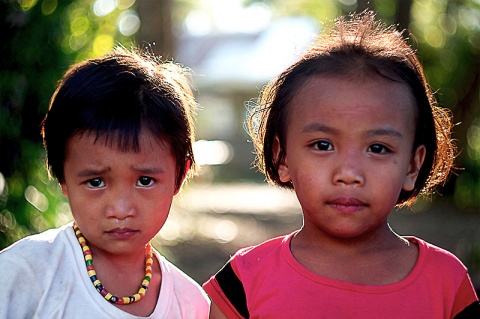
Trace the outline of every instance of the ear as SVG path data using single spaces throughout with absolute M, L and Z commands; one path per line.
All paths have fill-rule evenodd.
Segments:
M 286 162 L 286 158 L 284 158 L 283 162 L 280 163 L 278 167 L 278 173 L 280 180 L 284 183 L 290 182 L 291 180 L 290 174 L 288 168 L 288 166 Z M 274 157 L 274 161 L 275 161 L 279 158 L 281 149 L 280 142 L 277 136 L 274 141 L 272 149 Z
M 60 184 L 63 195 L 68 198 L 68 194 L 67 187 L 65 183 L 62 183 Z
M 179 187 L 175 190 L 174 195 L 177 195 L 182 187 L 183 183 L 184 183 L 189 171 L 191 167 L 192 162 L 190 158 L 187 158 L 186 160 L 185 167 L 185 171 L 183 176 Z
M 426 149 L 424 145 L 417 146 L 417 148 L 411 160 L 408 171 L 403 184 L 403 190 L 410 191 L 414 189 L 416 180 L 418 176 L 421 167 L 425 159 Z

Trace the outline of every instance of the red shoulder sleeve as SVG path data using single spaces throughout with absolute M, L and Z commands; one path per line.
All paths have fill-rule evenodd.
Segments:
M 243 285 L 239 278 L 232 267 L 230 260 L 224 267 L 207 281 L 203 286 L 203 287 L 211 299 L 228 318 L 249 318 L 249 314 L 246 302 L 246 297 Z
M 477 296 L 474 289 L 468 273 L 466 273 L 464 279 L 459 288 L 456 295 L 455 303 L 452 310 L 452 318 L 458 319 L 465 318 L 480 318 L 480 304 Z

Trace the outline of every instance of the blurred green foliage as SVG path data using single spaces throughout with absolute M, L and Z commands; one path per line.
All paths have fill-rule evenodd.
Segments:
M 424 64 L 426 74 L 431 86 L 438 90 L 437 97 L 440 105 L 451 108 L 457 126 L 453 130 L 459 149 L 459 154 L 457 159 L 458 175 L 453 177 L 444 192 L 452 195 L 456 204 L 461 210 L 472 210 L 479 214 L 480 206 L 480 94 L 480 1 L 472 1 L 418 0 L 413 2 L 411 22 L 409 28 L 418 42 L 418 50 Z
M 71 63 L 103 54 L 119 43 L 129 47 L 135 32 L 126 35 L 119 32 L 119 21 L 128 13 L 134 13 L 135 0 L 102 1 L 84 0 L 0 0 L 0 190 L 0 249 L 25 235 L 64 223 L 69 217 L 68 205 L 60 193 L 57 183 L 49 179 L 45 168 L 39 128 L 42 119 L 48 108 L 48 103 L 56 82 Z M 247 0 L 245 5 L 255 2 L 262 2 L 271 7 L 275 16 L 298 15 L 310 15 L 322 21 L 368 6 L 378 12 L 378 17 L 389 23 L 399 23 L 400 12 L 408 12 L 408 25 L 400 25 L 414 33 L 410 37 L 413 45 L 417 48 L 432 87 L 439 90 L 437 96 L 440 104 L 451 109 L 457 122 L 462 122 L 455 129 L 459 150 L 457 165 L 463 169 L 442 190 L 442 195 L 450 195 L 461 210 L 472 210 L 478 213 L 480 206 L 480 106 L 479 98 L 480 44 L 480 0 L 374 0 L 370 1 L 336 0 L 315 1 L 311 0 L 286 1 L 276 0 Z M 175 2 L 172 14 L 178 25 L 192 7 L 199 4 L 195 1 L 184 0 Z
M 116 6 L 111 8 L 97 8 L 99 14 L 95 14 L 95 1 L 89 0 L 65 1 L 49 0 L 24 0 L 10 1 L 0 0 L 0 9 L 0 150 L 0 248 L 24 236 L 65 222 L 68 218 L 69 210 L 65 199 L 61 196 L 57 182 L 49 179 L 45 167 L 44 151 L 41 143 L 40 124 L 48 108 L 48 102 L 54 90 L 55 84 L 71 63 L 102 54 L 110 50 L 116 44 L 120 43 L 129 46 L 130 38 L 118 33 L 117 22 L 119 16 L 133 5 L 134 1 L 116 1 Z

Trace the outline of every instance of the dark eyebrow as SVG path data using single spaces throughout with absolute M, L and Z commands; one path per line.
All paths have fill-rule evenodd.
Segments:
M 303 128 L 302 133 L 322 132 L 328 132 L 335 133 L 337 130 L 324 124 L 318 122 L 314 122 L 307 125 Z
M 76 175 L 79 177 L 88 177 L 100 175 L 110 170 L 110 168 L 107 168 L 103 169 L 97 169 L 99 170 L 91 169 L 86 169 L 81 171 Z
M 403 136 L 400 132 L 390 127 L 384 127 L 386 128 L 382 128 L 368 131 L 366 134 L 366 135 L 371 136 L 388 136 L 401 139 Z
M 387 126 L 387 127 L 376 129 L 371 130 L 365 133 L 368 136 L 388 136 L 396 138 L 403 138 L 403 135 L 398 131 L 391 127 Z M 303 128 L 302 133 L 322 132 L 333 133 L 337 132 L 336 129 L 324 124 L 318 122 L 310 123 Z
M 132 170 L 136 171 L 142 174 L 149 175 L 165 174 L 165 170 L 163 168 L 151 167 L 132 167 Z
M 79 177 L 83 177 L 81 178 L 87 177 L 98 176 L 103 174 L 111 170 L 111 168 L 106 167 L 108 168 L 100 169 L 86 169 L 81 171 L 76 175 Z M 140 174 L 149 175 L 153 175 L 162 174 L 166 171 L 162 168 L 154 168 L 146 167 L 148 168 L 136 167 L 132 167 L 132 170 L 139 172 Z

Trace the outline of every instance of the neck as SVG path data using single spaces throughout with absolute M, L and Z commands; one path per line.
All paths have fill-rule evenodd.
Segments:
M 320 231 L 316 228 L 303 226 L 292 241 L 292 246 L 303 249 L 309 249 L 321 251 L 325 253 L 334 254 L 350 255 L 363 254 L 371 252 L 388 250 L 394 247 L 403 246 L 409 243 L 393 231 L 387 223 L 386 223 L 375 231 L 358 236 L 346 238 L 344 237 L 339 237 Z
M 113 268 L 117 271 L 125 271 L 130 272 L 134 270 L 144 271 L 145 263 L 145 248 L 136 251 L 128 254 L 115 254 L 101 249 L 95 246 L 96 245 L 89 244 L 95 264 L 95 267 L 99 269 L 105 265 L 108 269 Z
M 418 256 L 418 250 L 415 245 L 411 245 L 396 234 L 385 224 L 384 228 L 374 233 L 353 238 L 340 238 L 325 234 L 311 233 L 305 228 L 300 230 L 296 237 L 292 239 L 290 250 L 298 262 L 313 273 L 330 278 L 359 284 L 374 285 L 381 285 L 396 282 L 406 277 L 414 267 Z

